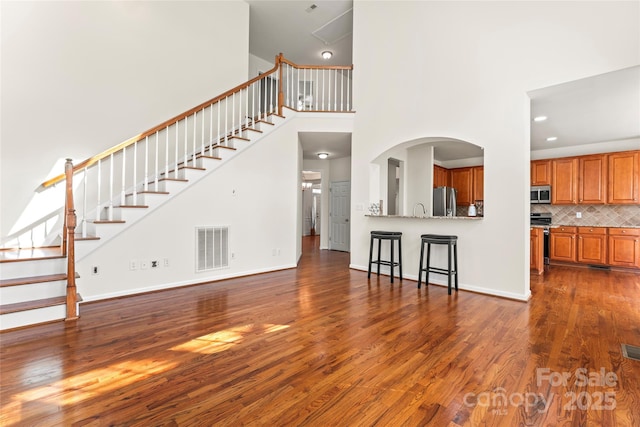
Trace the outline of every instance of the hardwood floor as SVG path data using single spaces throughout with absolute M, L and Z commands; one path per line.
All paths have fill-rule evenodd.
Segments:
M 297 269 L 82 305 L 80 321 L 44 325 L 1 334 L 1 372 L 0 425 L 49 426 L 121 425 L 142 426 L 242 425 L 381 426 L 640 426 L 640 362 L 621 357 L 621 343 L 640 346 L 640 274 L 560 267 L 531 278 L 533 297 L 529 304 L 462 291 L 448 297 L 446 288 L 432 285 L 418 290 L 414 281 L 390 283 L 387 276 L 367 278 L 367 273 L 348 269 L 349 253 L 319 251 L 311 238 L 305 240 L 303 257 Z

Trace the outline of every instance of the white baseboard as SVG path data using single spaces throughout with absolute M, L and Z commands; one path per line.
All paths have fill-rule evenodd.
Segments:
M 146 293 L 151 292 L 201 284 L 215 282 L 233 278 L 243 277 L 258 274 L 296 268 L 297 264 L 285 264 L 287 265 L 278 266 L 264 269 L 260 269 L 210 277 L 204 277 L 200 278 L 196 281 L 192 280 L 155 285 L 142 288 L 130 289 L 122 291 L 96 295 L 92 296 L 85 296 L 83 293 L 83 303 L 103 300 Z
M 486 295 L 499 297 L 526 302 L 531 298 L 531 293 L 530 291 L 525 294 L 519 294 L 491 289 L 487 288 L 459 282 L 458 290 L 465 290 Z M 430 284 L 439 286 L 448 287 L 447 279 L 435 279 L 430 274 Z M 350 264 L 349 268 L 366 272 L 368 272 L 368 268 L 358 265 Z M 419 276 L 415 275 L 409 275 L 403 274 L 403 279 L 409 279 L 417 282 Z M 381 275 L 389 276 L 389 268 L 385 269 L 381 269 Z M 397 278 L 397 272 L 395 276 Z

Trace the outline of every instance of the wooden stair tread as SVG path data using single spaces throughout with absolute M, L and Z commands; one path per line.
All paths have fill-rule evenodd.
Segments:
M 229 139 L 237 139 L 246 141 L 250 141 L 250 139 L 248 138 L 243 137 L 234 135 L 232 136 L 230 136 Z
M 7 249 L 0 251 L 0 263 L 9 262 L 16 262 L 36 260 L 64 258 L 60 246 L 54 247 L 32 248 L 23 248 Z
M 66 304 L 66 296 L 58 296 L 60 297 L 55 297 L 43 299 L 3 305 L 0 305 L 0 315 L 36 309 L 49 307 Z
M 84 236 L 84 237 L 80 234 L 76 234 L 74 238 L 74 240 L 79 241 L 99 240 L 100 240 L 100 237 L 96 236 Z
M 219 148 L 231 150 L 235 151 L 237 149 L 232 147 L 227 146 L 223 145 L 217 144 L 210 147 L 213 149 Z M 207 151 L 208 151 L 208 148 L 204 150 Z
M 159 182 L 163 181 L 167 181 L 184 182 L 188 182 L 188 180 L 187 179 L 175 178 L 162 178 L 158 180 Z M 150 186 L 153 183 L 149 183 Z
M 49 275 L 42 275 L 38 276 L 22 277 L 10 279 L 4 279 L 0 280 L 0 287 L 6 287 L 24 285 L 28 284 L 43 283 L 57 281 L 62 281 L 67 279 L 67 274 L 53 274 Z M 78 273 L 76 273 L 75 277 L 78 278 L 80 277 Z
M 205 158 L 217 160 L 221 160 L 221 158 L 220 157 L 210 156 L 202 154 L 199 154 L 195 157 L 200 158 Z

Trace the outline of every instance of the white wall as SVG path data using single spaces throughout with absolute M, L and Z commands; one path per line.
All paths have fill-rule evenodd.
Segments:
M 270 61 L 265 60 L 256 56 L 252 54 L 249 54 L 249 78 L 257 77 L 260 73 L 264 73 L 272 69 L 275 65 L 275 57 Z M 277 73 L 273 78 L 278 78 Z
M 77 282 L 80 294 L 88 301 L 263 272 L 296 266 L 300 253 L 301 226 L 300 155 L 298 131 L 329 131 L 350 132 L 353 124 L 352 114 L 347 121 L 333 115 L 306 113 L 306 117 L 294 117 L 174 198 L 78 262 L 77 269 L 81 277 Z M 199 273 L 195 273 L 195 227 L 200 226 L 212 226 L 229 225 L 230 251 L 235 254 L 228 268 Z M 130 260 L 160 260 L 169 259 L 169 267 L 161 266 L 155 269 L 129 271 Z M 91 275 L 91 266 L 99 266 L 100 275 Z
M 352 210 L 352 267 L 366 269 L 369 231 L 374 228 L 403 231 L 403 249 L 406 277 L 416 277 L 421 233 L 459 234 L 460 286 L 479 291 L 520 299 L 529 298 L 528 234 L 529 140 L 529 101 L 526 93 L 531 90 L 640 64 L 639 2 L 376 2 L 355 0 L 354 5 L 354 105 L 356 112 L 352 151 L 354 170 L 368 171 L 372 160 L 394 145 L 424 137 L 451 137 L 484 146 L 486 218 L 477 221 L 445 220 L 400 220 L 364 217 L 363 212 Z M 368 205 L 370 184 L 367 174 L 354 174 L 352 182 L 353 206 Z
M 35 190 L 45 179 L 63 172 L 62 159 L 69 157 L 80 161 L 107 149 L 247 80 L 248 58 L 249 6 L 243 0 L 209 2 L 108 1 L 104 2 L 1 2 L 1 83 L 2 89 L 0 174 L 1 236 L 9 234 L 27 208 L 41 212 L 44 208 L 30 203 L 36 196 Z

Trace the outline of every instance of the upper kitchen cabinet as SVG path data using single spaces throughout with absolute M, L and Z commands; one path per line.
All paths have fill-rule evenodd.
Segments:
M 552 204 L 576 204 L 578 199 L 578 169 L 579 163 L 577 158 L 561 158 L 552 160 L 552 178 L 551 182 L 552 192 Z
M 450 169 L 451 183 L 451 187 L 455 188 L 457 193 L 457 206 L 468 206 L 474 202 L 473 195 L 473 168 L 469 167 Z
M 434 172 L 433 187 L 435 188 L 443 186 L 449 186 L 450 181 L 449 180 L 449 170 L 438 165 L 434 165 Z
M 551 185 L 551 160 L 537 160 L 531 162 L 531 185 L 534 186 L 547 185 Z
M 583 204 L 605 204 L 607 200 L 606 196 L 607 188 L 607 154 L 584 156 L 579 157 L 578 196 L 578 203 Z
M 484 200 L 484 167 L 482 166 L 472 167 L 473 181 L 472 201 L 474 202 L 478 200 Z
M 611 204 L 636 204 L 640 203 L 640 190 L 639 186 L 640 162 L 640 151 L 629 151 L 625 152 L 613 153 L 609 155 L 608 168 L 608 194 L 607 201 Z

